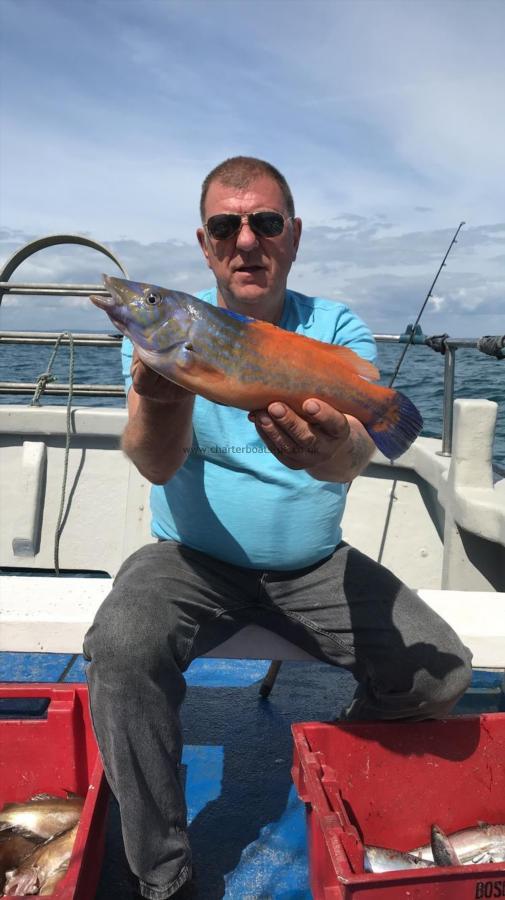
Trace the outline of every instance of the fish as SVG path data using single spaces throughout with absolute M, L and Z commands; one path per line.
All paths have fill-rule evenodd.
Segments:
M 49 839 L 34 850 L 21 864 L 17 869 L 8 873 L 4 889 L 4 896 L 21 896 L 48 892 L 48 888 L 55 885 L 64 876 L 67 871 L 79 825 L 78 823 L 65 832 Z
M 31 853 L 37 844 L 37 839 L 28 839 L 11 831 L 4 831 L 0 836 L 0 896 L 2 890 L 5 878 L 7 872 L 19 866 L 23 859 Z
M 460 864 L 496 862 L 505 861 L 505 824 L 491 824 L 480 822 L 475 826 L 471 826 L 449 834 L 445 836 L 454 849 Z M 432 843 L 413 848 L 410 852 L 426 860 L 433 860 Z M 438 829 L 442 834 L 442 829 Z
M 364 871 L 374 873 L 420 868 L 433 868 L 435 864 L 433 861 L 429 862 L 408 852 L 371 845 L 364 845 Z
M 312 397 L 322 400 L 341 412 L 355 417 L 362 423 L 380 451 L 391 460 L 405 452 L 421 431 L 424 420 L 415 405 L 401 392 L 371 383 L 380 377 L 377 368 L 347 347 L 325 343 L 303 335 L 287 331 L 273 324 L 212 305 L 187 294 L 150 284 L 102 275 L 109 296 L 90 295 L 90 301 L 107 313 L 113 325 L 131 339 L 142 361 L 157 373 L 188 390 L 214 402 L 250 411 L 265 409 L 272 401 L 282 401 L 300 415 L 305 400 Z
M 24 803 L 6 803 L 0 812 L 0 835 L 7 830 L 27 838 L 37 837 L 35 838 L 47 839 L 67 830 L 78 821 L 82 811 L 84 801 L 81 797 L 70 796 L 66 798 L 54 797 L 47 795 L 38 795 Z

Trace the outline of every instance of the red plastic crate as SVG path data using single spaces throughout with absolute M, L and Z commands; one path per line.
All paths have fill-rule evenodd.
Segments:
M 0 719 L 0 803 L 25 801 L 38 792 L 66 796 L 67 789 L 83 796 L 85 801 L 68 872 L 52 896 L 56 900 L 90 900 L 94 897 L 99 877 L 104 846 L 109 790 L 104 774 L 90 719 L 87 686 L 82 684 L 0 684 L 0 698 L 49 698 L 47 718 Z
M 505 863 L 420 869 L 372 874 L 363 871 L 363 844 L 374 844 L 404 851 L 429 842 L 431 823 L 437 823 L 448 833 L 485 821 L 492 824 L 505 823 L 505 714 L 496 713 L 478 716 L 462 716 L 440 721 L 336 724 L 311 722 L 293 725 L 294 759 L 292 774 L 299 796 L 306 804 L 311 890 L 315 900 L 457 900 L 505 897 Z

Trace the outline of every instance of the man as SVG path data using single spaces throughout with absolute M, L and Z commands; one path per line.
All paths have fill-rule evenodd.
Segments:
M 346 717 L 369 719 L 424 718 L 445 715 L 470 683 L 470 654 L 450 628 L 391 573 L 343 542 L 340 527 L 347 485 L 368 463 L 375 447 L 361 423 L 314 397 L 306 400 L 301 417 L 279 401 L 253 413 L 214 404 L 163 379 L 145 366 L 125 341 L 127 380 L 131 362 L 131 387 L 128 394 L 129 417 L 122 448 L 152 484 L 153 535 L 160 540 L 137 551 L 123 565 L 85 640 L 93 718 L 106 773 L 120 806 L 125 847 L 131 868 L 140 879 L 140 895 L 157 900 L 192 897 L 191 865 L 183 791 L 178 776 L 182 738 L 177 714 L 185 692 L 183 673 L 193 659 L 213 648 L 251 621 L 264 624 L 324 661 L 350 669 L 360 684 Z M 198 296 L 209 302 L 330 343 L 345 344 L 368 359 L 375 359 L 375 344 L 368 328 L 343 304 L 288 291 L 287 277 L 298 250 L 302 227 L 286 180 L 272 165 L 256 159 L 236 156 L 215 168 L 203 182 L 198 240 L 217 287 Z

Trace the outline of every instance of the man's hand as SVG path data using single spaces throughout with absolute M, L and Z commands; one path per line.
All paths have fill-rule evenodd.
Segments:
M 192 393 L 176 384 L 161 376 L 150 368 L 141 360 L 136 351 L 134 351 L 131 369 L 131 373 L 133 382 L 132 386 L 136 394 L 148 400 L 158 403 L 171 403 L 180 401 Z
M 292 469 L 306 469 L 315 479 L 336 482 L 347 482 L 353 479 L 367 464 L 375 448 L 373 442 L 360 422 L 353 417 L 343 414 L 321 400 L 307 399 L 303 405 L 303 416 L 298 415 L 284 403 L 276 402 L 269 405 L 268 409 L 250 413 L 249 418 L 253 421 L 260 436 L 270 450 L 283 464 Z
M 164 484 L 186 460 L 188 449 L 192 444 L 192 415 L 195 395 L 157 374 L 142 362 L 135 352 L 131 368 L 133 383 L 128 395 L 128 422 L 122 437 L 122 448 L 138 469 L 152 484 Z

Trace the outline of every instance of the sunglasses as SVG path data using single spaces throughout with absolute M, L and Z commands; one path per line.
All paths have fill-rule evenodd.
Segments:
M 217 240 L 225 240 L 237 234 L 240 230 L 243 222 L 247 220 L 249 226 L 256 235 L 263 237 L 275 237 L 281 235 L 286 221 L 293 218 L 292 216 L 284 217 L 280 212 L 262 211 L 243 215 L 227 213 L 219 214 L 210 217 L 204 226 L 211 237 Z

